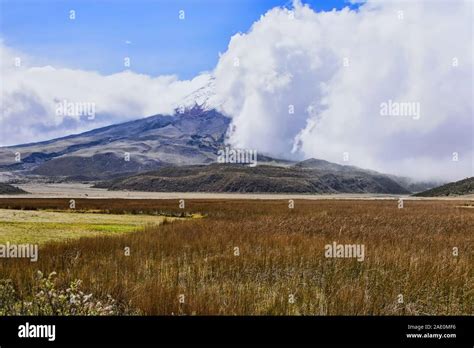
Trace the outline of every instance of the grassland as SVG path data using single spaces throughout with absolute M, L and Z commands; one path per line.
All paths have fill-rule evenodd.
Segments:
M 129 305 L 143 314 L 156 315 L 188 314 L 249 315 L 442 315 L 473 314 L 474 292 L 473 268 L 474 224 L 474 209 L 462 209 L 470 203 L 459 201 L 406 201 L 403 209 L 398 209 L 396 200 L 370 201 L 316 201 L 296 200 L 294 209 L 289 209 L 288 201 L 202 200 L 186 200 L 186 209 L 179 209 L 177 200 L 78 200 L 77 206 L 85 210 L 100 210 L 104 213 L 128 214 L 126 218 L 133 219 L 133 214 L 202 214 L 205 218 L 174 222 L 156 227 L 148 226 L 139 232 L 74 240 L 64 243 L 46 243 L 41 249 L 38 263 L 15 259 L 0 260 L 0 278 L 11 279 L 20 294 L 29 295 L 37 270 L 58 273 L 59 286 L 65 286 L 75 279 L 83 279 L 85 289 L 103 299 L 109 294 L 120 303 Z M 0 208 L 15 209 L 67 209 L 67 201 L 63 199 L 2 199 Z M 335 259 L 324 257 L 324 246 L 333 242 L 350 244 L 359 243 L 365 245 L 365 258 L 363 262 L 348 258 Z M 130 257 L 123 254 L 126 247 L 130 248 Z
M 161 216 L 143 215 L 122 215 L 78 212 L 68 211 L 43 211 L 21 210 L 0 209 L 0 243 L 29 243 L 42 244 L 53 241 L 63 241 L 67 239 L 124 233 L 138 230 L 148 224 L 153 225 L 161 225 L 166 217 Z

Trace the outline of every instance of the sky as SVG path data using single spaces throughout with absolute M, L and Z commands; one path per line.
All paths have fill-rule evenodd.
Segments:
M 105 74 L 111 74 L 124 70 L 123 57 L 131 57 L 131 70 L 153 76 L 173 74 L 182 79 L 189 79 L 204 71 L 212 70 L 218 62 L 219 53 L 225 51 L 230 37 L 238 32 L 246 32 L 259 17 L 267 11 L 277 6 L 291 6 L 291 1 L 273 0 L 100 0 L 1 0 L 1 36 L 5 44 L 39 58 L 46 64 L 95 71 Z M 348 6 L 353 8 L 358 7 L 343 0 L 312 0 L 304 2 L 319 10 L 339 9 Z M 75 20 L 70 20 L 69 15 L 71 10 L 75 11 Z M 180 19 L 180 10 L 184 11 L 184 20 Z
M 184 98 L 197 90 L 213 84 L 217 110 L 232 119 L 227 143 L 234 147 L 254 150 L 273 157 L 301 160 L 313 157 L 423 180 L 457 180 L 473 175 L 474 122 L 473 115 L 473 2 L 469 0 L 369 0 L 355 5 L 339 1 L 297 1 L 291 2 L 243 0 L 120 1 L 43 1 L 1 0 L 0 44 L 1 92 L 0 145 L 10 145 L 46 140 L 156 114 L 173 114 Z M 56 108 L 64 103 L 93 105 L 96 116 L 90 119 L 76 113 L 59 115 Z M 130 57 L 130 67 L 124 66 L 124 57 Z M 69 19 L 71 9 L 75 12 L 75 19 Z M 180 19 L 180 10 L 184 10 L 184 19 Z

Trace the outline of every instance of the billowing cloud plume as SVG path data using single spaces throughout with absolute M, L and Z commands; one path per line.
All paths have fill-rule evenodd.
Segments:
M 423 178 L 457 179 L 472 175 L 473 140 L 472 53 L 472 3 L 468 1 L 368 1 L 356 11 L 344 10 L 318 13 L 296 1 L 294 10 L 274 8 L 259 19 L 247 33 L 233 36 L 226 52 L 222 54 L 215 71 L 217 92 L 222 103 L 222 111 L 233 118 L 229 142 L 236 147 L 251 148 L 276 156 L 295 158 L 317 157 L 336 162 L 351 164 L 393 173 Z
M 91 129 L 102 126 L 156 114 L 172 114 L 181 100 L 208 82 L 211 77 L 206 74 L 202 74 L 191 80 L 180 80 L 175 76 L 163 76 L 153 77 L 128 71 L 105 76 L 95 72 L 48 66 L 42 66 L 36 62 L 34 58 L 6 46 L 0 42 L 1 67 L 2 82 L 0 86 L 2 99 L 0 122 L 0 145 L 10 145 L 45 140 Z M 94 110 L 93 117 L 85 111 Z M 64 105 L 63 111 L 57 108 Z

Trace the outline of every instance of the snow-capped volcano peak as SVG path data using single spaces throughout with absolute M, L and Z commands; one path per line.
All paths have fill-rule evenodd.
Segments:
M 215 88 L 215 77 L 210 76 L 208 80 L 199 88 L 193 92 L 182 99 L 178 104 L 176 108 L 181 111 L 188 110 L 193 108 L 197 106 L 203 110 L 209 110 L 217 108 L 219 104 L 217 98 Z

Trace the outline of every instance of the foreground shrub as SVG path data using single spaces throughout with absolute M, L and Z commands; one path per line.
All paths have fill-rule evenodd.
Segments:
M 25 299 L 21 299 L 18 295 L 10 279 L 4 280 L 0 280 L 0 315 L 92 315 L 96 316 L 105 315 L 133 314 L 128 311 L 125 311 L 118 306 L 113 298 L 109 295 L 102 301 L 94 299 L 92 294 L 87 294 L 81 291 L 81 280 L 73 280 L 66 289 L 56 289 L 56 273 L 52 272 L 48 277 L 44 277 L 43 273 L 38 270 L 37 277 L 37 283 L 31 296 Z

